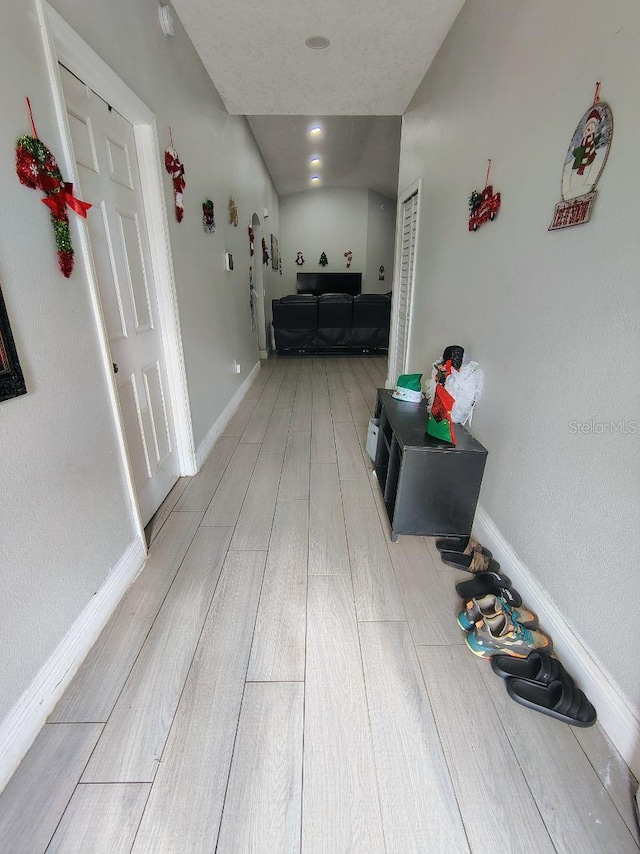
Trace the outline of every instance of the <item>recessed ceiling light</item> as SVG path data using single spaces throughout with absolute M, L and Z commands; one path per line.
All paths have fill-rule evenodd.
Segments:
M 315 184 L 319 183 L 320 181 L 320 180 L 319 176 L 316 175 L 311 178 L 311 182 Z
M 322 132 L 322 127 L 320 126 L 314 126 L 309 129 L 309 134 L 312 136 L 316 136 L 321 134 Z
M 321 165 L 320 164 L 320 158 L 316 157 L 314 157 L 309 161 L 310 165 L 315 166 Z
M 311 49 L 318 50 L 326 49 L 330 44 L 330 40 L 323 36 L 311 36 L 305 40 L 306 46 Z

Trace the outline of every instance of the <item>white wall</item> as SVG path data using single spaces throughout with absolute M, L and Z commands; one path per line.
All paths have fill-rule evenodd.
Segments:
M 333 189 L 318 189 L 281 198 L 281 206 L 283 269 L 283 294 L 296 292 L 296 277 L 298 272 L 347 272 L 344 251 L 352 250 L 353 258 L 349 272 L 362 272 L 364 281 L 366 270 L 367 212 L 368 211 L 367 190 Z M 302 252 L 306 263 L 299 267 L 294 263 L 298 251 Z M 329 264 L 324 268 L 318 264 L 322 252 L 326 253 Z
M 366 282 L 366 292 L 371 293 L 386 293 L 392 290 L 395 245 L 396 201 L 388 198 L 376 192 L 369 190 L 368 199 Z M 383 282 L 379 280 L 379 267 L 384 266 L 385 270 Z
M 40 137 L 58 157 L 62 149 L 46 72 L 42 42 L 34 2 L 5 5 L 0 41 L 0 173 L 5 214 L 0 232 L 0 278 L 29 393 L 17 399 L 0 403 L 0 481 L 3 497 L 0 518 L 0 586 L 3 594 L 0 627 L 0 721 L 16 702 L 136 535 L 128 504 L 105 374 L 102 368 L 85 272 L 78 255 L 73 277 L 66 281 L 58 270 L 51 226 L 39 194 L 20 185 L 15 174 L 14 141 L 29 130 L 23 95 L 30 95 Z M 172 125 L 176 147 L 186 167 L 185 218 L 180 226 L 175 222 L 170 178 L 166 174 L 165 187 L 195 436 L 197 446 L 257 360 L 257 347 L 250 325 L 247 277 L 249 263 L 247 228 L 252 213 L 270 209 L 270 223 L 278 227 L 278 199 L 244 118 L 229 117 L 180 25 L 173 40 L 162 37 L 155 1 L 53 0 L 56 9 L 157 115 L 159 131 Z M 215 201 L 218 234 L 207 236 L 201 226 L 201 203 L 207 195 Z M 232 192 L 238 204 L 241 225 L 236 230 L 228 225 L 228 196 Z M 224 250 L 235 253 L 235 273 L 224 273 Z M 234 356 L 243 364 L 243 375 L 232 374 Z M 71 228 L 78 248 L 77 222 Z
M 344 252 L 350 249 L 354 254 L 349 272 L 362 272 L 362 292 L 383 293 L 391 289 L 395 226 L 395 202 L 373 191 L 330 188 L 318 189 L 281 198 L 281 207 L 283 271 L 282 294 L 293 293 L 296 289 L 297 272 L 347 272 Z M 378 267 L 383 263 L 387 271 L 384 282 L 378 282 Z M 298 251 L 302 251 L 306 263 L 299 268 L 294 262 Z M 324 268 L 317 263 L 324 250 L 330 263 Z
M 637 50 L 640 34 L 640 7 L 636 0 L 585 0 L 579 5 L 546 0 L 524 4 L 503 0 L 476 0 L 466 4 L 404 117 L 399 189 L 424 177 L 410 370 L 425 370 L 448 343 L 462 343 L 485 370 L 485 392 L 474 417 L 473 431 L 490 452 L 480 502 L 509 542 L 640 715 L 637 642 L 640 493 L 640 434 L 574 435 L 570 422 L 640 421 L 640 260 L 636 168 L 638 107 Z M 611 102 L 616 127 L 609 160 L 600 182 L 591 223 L 554 233 L 546 232 L 559 196 L 563 162 L 575 125 L 591 103 L 596 80 L 603 80 L 602 99 Z M 502 208 L 496 221 L 472 235 L 467 230 L 467 200 L 471 190 L 483 184 L 487 158 L 493 158 L 492 182 L 502 194 Z

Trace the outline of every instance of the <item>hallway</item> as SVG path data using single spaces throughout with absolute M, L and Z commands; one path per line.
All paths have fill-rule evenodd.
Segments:
M 150 556 L 8 787 L 0 797 L 0 853 L 7 854 L 114 852 L 320 852 L 548 852 L 637 852 L 629 772 L 597 727 L 580 731 L 512 704 L 490 666 L 469 654 L 455 620 L 457 571 L 445 567 L 428 538 L 403 536 L 394 545 L 364 442 L 378 387 L 385 385 L 386 357 L 269 359 L 197 477 L 180 479 L 149 526 Z

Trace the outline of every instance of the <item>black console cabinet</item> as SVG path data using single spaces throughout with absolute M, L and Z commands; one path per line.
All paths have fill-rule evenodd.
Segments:
M 455 447 L 426 435 L 427 411 L 425 402 L 419 405 L 394 399 L 388 390 L 379 388 L 375 416 L 380 420 L 375 460 L 375 470 L 392 528 L 392 541 L 396 541 L 399 534 L 411 534 L 431 536 L 468 536 L 471 531 L 488 451 L 461 425 L 455 425 L 457 443 Z

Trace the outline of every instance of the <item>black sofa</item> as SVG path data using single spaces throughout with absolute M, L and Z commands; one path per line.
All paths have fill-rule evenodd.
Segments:
M 273 322 L 276 350 L 280 352 L 314 352 L 331 350 L 386 351 L 388 347 L 391 307 L 391 294 L 360 294 L 354 297 L 339 293 L 315 295 L 305 294 L 293 294 L 272 301 Z

